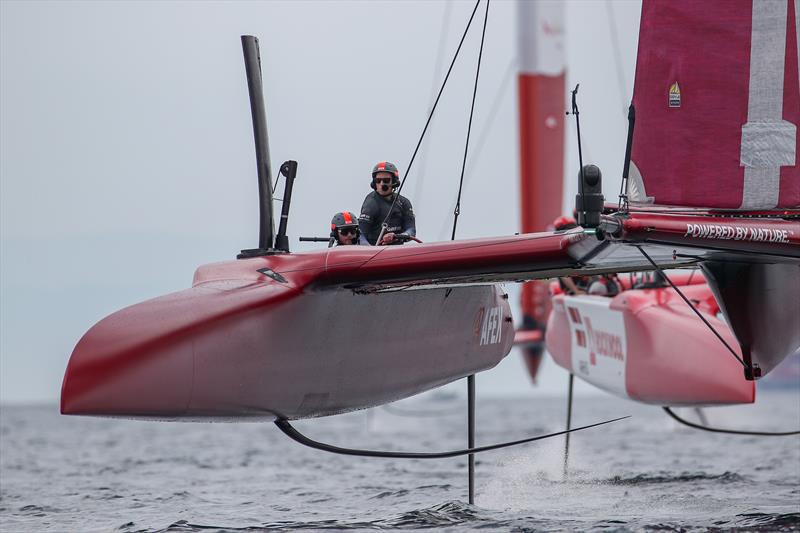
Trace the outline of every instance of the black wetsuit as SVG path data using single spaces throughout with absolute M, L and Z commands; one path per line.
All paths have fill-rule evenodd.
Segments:
M 363 203 L 359 217 L 360 241 L 363 244 L 375 245 L 385 219 L 387 226 L 386 233 L 405 233 L 411 236 L 416 236 L 415 219 L 413 210 L 410 200 L 396 193 L 384 197 L 374 191 L 367 195 Z M 395 196 L 398 197 L 390 215 L 389 211 Z

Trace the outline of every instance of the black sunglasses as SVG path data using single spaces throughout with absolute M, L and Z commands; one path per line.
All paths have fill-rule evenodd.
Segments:
M 393 183 L 392 182 L 392 178 L 375 178 L 375 183 L 378 184 L 384 183 L 389 184 Z
M 341 228 L 338 230 L 340 235 L 354 235 L 358 232 L 357 228 Z

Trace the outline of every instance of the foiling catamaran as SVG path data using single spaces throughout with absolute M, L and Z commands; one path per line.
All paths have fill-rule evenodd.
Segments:
M 289 160 L 279 168 L 287 180 L 278 234 L 273 233 L 272 182 L 257 43 L 253 37 L 243 37 L 255 133 L 261 207 L 259 248 L 242 251 L 237 260 L 198 267 L 190 288 L 125 308 L 101 320 L 84 335 L 72 353 L 62 385 L 61 410 L 64 414 L 168 420 L 273 420 L 294 439 L 325 448 L 296 433 L 289 420 L 333 415 L 398 400 L 495 366 L 511 350 L 515 335 L 510 306 L 500 284 L 567 276 L 646 271 L 700 266 L 730 331 L 720 337 L 732 350 L 706 350 L 699 332 L 680 336 L 653 333 L 654 326 L 687 331 L 707 327 L 694 317 L 695 310 L 717 319 L 710 299 L 693 295 L 691 282 L 683 290 L 693 300 L 679 301 L 654 323 L 647 316 L 654 306 L 631 293 L 621 299 L 588 302 L 557 295 L 547 334 L 549 347 L 562 365 L 612 389 L 623 386 L 627 395 L 667 406 L 752 401 L 752 382 L 800 347 L 800 177 L 796 129 L 800 119 L 797 0 L 742 0 L 694 3 L 645 2 L 622 194 L 618 205 L 605 204 L 597 167 L 582 167 L 576 206 L 580 227 L 565 233 L 531 232 L 510 236 L 388 247 L 347 246 L 290 254 L 286 232 L 290 197 L 297 164 Z M 397 314 L 408 318 L 380 334 L 367 329 L 354 336 L 349 326 L 365 315 L 386 324 Z M 475 449 L 425 454 L 387 453 L 392 456 L 443 457 L 500 447 L 508 443 Z M 377 451 L 333 449 L 342 453 L 388 455 Z M 662 347 L 656 360 L 647 349 Z M 702 38 L 704 54 L 695 53 Z M 541 189 L 528 191 L 541 199 Z
M 629 113 L 628 153 L 619 205 L 606 205 L 598 226 L 609 235 L 609 247 L 619 242 L 635 245 L 649 261 L 646 242 L 674 248 L 674 257 L 694 257 L 702 273 L 664 275 L 648 282 L 618 279 L 622 292 L 614 297 L 564 295 L 555 283 L 552 311 L 546 327 L 546 345 L 557 364 L 605 391 L 641 402 L 665 406 L 701 406 L 754 402 L 754 382 L 800 348 L 800 262 L 798 256 L 800 181 L 796 128 L 800 121 L 797 1 L 741 0 L 737 2 L 670 3 L 652 1 L 643 4 L 633 101 Z M 701 249 L 702 253 L 681 251 L 686 246 Z

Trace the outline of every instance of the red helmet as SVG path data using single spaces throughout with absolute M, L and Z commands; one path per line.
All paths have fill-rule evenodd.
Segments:
M 347 227 L 353 227 L 358 228 L 358 217 L 351 212 L 345 211 L 334 214 L 331 223 L 331 231 Z
M 375 178 L 377 173 L 382 172 L 386 172 L 392 175 L 392 187 L 395 188 L 399 186 L 400 184 L 399 172 L 396 166 L 390 162 L 384 161 L 376 164 L 373 168 L 372 172 L 372 176 L 371 187 L 375 190 Z
M 331 232 L 330 236 L 338 242 L 339 242 L 337 230 L 349 229 L 353 230 L 357 241 L 360 235 L 357 216 L 351 212 L 345 211 L 334 214 L 331 223 Z
M 575 219 L 571 217 L 564 216 L 560 216 L 553 221 L 553 226 L 555 231 L 571 229 L 577 227 L 577 223 Z

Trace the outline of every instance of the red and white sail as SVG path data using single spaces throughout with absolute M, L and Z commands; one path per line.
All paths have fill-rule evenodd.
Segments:
M 800 32 L 800 0 L 727 0 L 695 2 L 643 2 L 633 102 L 637 111 L 628 194 L 633 202 L 720 209 L 765 210 L 800 207 L 800 172 L 797 128 L 800 123 L 800 92 L 798 36 Z
M 561 200 L 563 196 L 565 82 L 564 17 L 564 4 L 559 1 L 518 1 L 517 6 L 519 71 L 518 76 L 520 155 L 520 182 L 521 232 L 526 233 L 544 231 L 561 212 Z M 535 379 L 541 357 L 544 326 L 550 310 L 550 298 L 545 282 L 537 281 L 523 284 L 522 291 L 523 328 L 528 330 L 527 338 L 534 332 L 533 342 L 526 342 L 526 361 L 531 377 Z
M 564 22 L 564 6 L 560 1 L 522 2 L 518 2 L 518 48 L 519 62 L 518 85 L 519 101 L 521 230 L 525 233 L 545 230 L 550 223 L 561 214 L 561 199 L 563 194 L 565 81 Z

